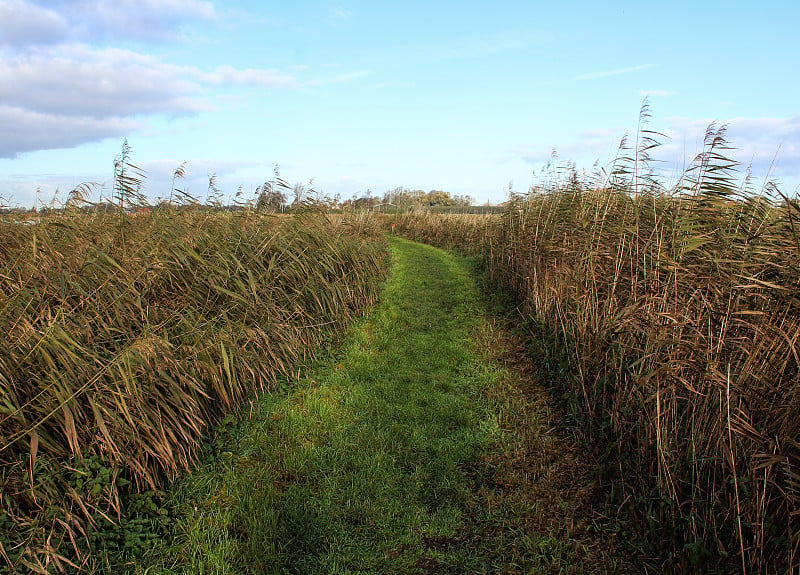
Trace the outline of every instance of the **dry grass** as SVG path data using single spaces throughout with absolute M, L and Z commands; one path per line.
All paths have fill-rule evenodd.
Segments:
M 137 490 L 155 489 L 194 463 L 209 429 L 230 412 L 239 410 L 252 394 L 291 372 L 292 366 L 374 300 L 388 260 L 380 239 L 360 222 L 310 214 L 293 217 L 264 217 L 251 212 L 224 214 L 200 210 L 167 208 L 148 214 L 85 215 L 73 210 L 26 224 L 8 220 L 0 221 L 0 331 L 5 339 L 0 357 L 0 529 L 0 558 L 21 570 L 43 571 L 67 569 L 72 562 L 91 568 L 90 535 L 98 521 L 120 517 L 119 487 L 131 481 Z
M 553 336 L 550 353 L 568 356 L 571 375 L 565 380 L 571 405 L 578 413 L 588 442 L 617 462 L 611 493 L 622 509 L 628 507 L 643 518 L 636 528 L 653 541 L 661 542 L 658 563 L 667 570 L 793 571 L 800 568 L 800 271 L 800 206 L 770 183 L 755 191 L 748 177 L 740 182 L 726 153 L 724 130 L 710 127 L 704 149 L 674 187 L 666 189 L 648 168 L 648 150 L 655 144 L 650 133 L 642 131 L 636 151 L 622 157 L 608 170 L 584 179 L 572 170 L 548 172 L 542 184 L 526 195 L 513 197 L 503 217 L 399 217 L 394 220 L 397 232 L 440 245 L 482 253 L 499 288 L 513 295 L 536 332 Z

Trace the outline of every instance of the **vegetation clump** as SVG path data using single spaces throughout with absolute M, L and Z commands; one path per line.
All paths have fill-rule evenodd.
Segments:
M 380 304 L 345 337 L 341 346 L 309 366 L 291 388 L 263 394 L 250 419 L 227 429 L 215 456 L 169 490 L 171 536 L 153 542 L 130 569 L 134 574 L 217 573 L 392 574 L 447 573 L 627 573 L 613 540 L 591 528 L 591 487 L 576 454 L 552 432 L 546 405 L 522 392 L 536 380 L 514 361 L 514 342 L 485 317 L 470 261 L 428 246 L 391 238 L 392 271 L 385 284 Z
M 3 220 L 0 224 L 0 327 L 5 339 L 0 357 L 0 559 L 12 569 L 44 573 L 78 567 L 90 568 L 104 545 L 135 546 L 151 535 L 126 510 L 140 507 L 147 522 L 160 515 L 158 489 L 194 463 L 203 450 L 211 429 L 228 414 L 239 412 L 253 395 L 291 374 L 295 365 L 336 334 L 376 298 L 388 264 L 385 242 L 362 220 L 305 213 L 294 216 L 265 216 L 248 210 L 229 214 L 190 206 L 188 210 L 165 207 L 146 213 L 86 213 L 73 209 L 33 221 Z M 109 535 L 118 523 L 124 526 L 119 542 Z M 120 498 L 126 493 L 134 494 L 129 505 Z
M 650 167 L 650 152 L 657 144 L 658 135 L 642 129 L 634 147 L 624 142 L 619 159 L 608 169 L 582 176 L 571 166 L 548 169 L 526 195 L 512 195 L 502 216 L 395 216 L 395 232 L 438 245 L 478 253 L 486 259 L 494 288 L 513 297 L 531 337 L 531 350 L 547 365 L 566 408 L 605 464 L 600 476 L 615 507 L 620 531 L 636 539 L 660 570 L 792 572 L 800 563 L 800 297 L 800 205 L 771 181 L 756 189 L 749 175 L 740 182 L 735 163 L 727 157 L 726 129 L 710 126 L 704 148 L 674 186 L 666 186 Z

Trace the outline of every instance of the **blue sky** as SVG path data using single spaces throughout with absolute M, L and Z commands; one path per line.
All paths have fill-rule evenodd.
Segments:
M 73 187 L 88 180 L 110 185 L 114 159 L 127 137 L 137 163 L 148 173 L 147 193 L 153 198 L 169 194 L 172 170 L 187 161 L 187 190 L 204 198 L 210 174 L 228 196 L 242 186 L 246 193 L 271 177 L 275 164 L 290 183 L 312 181 L 324 193 L 345 198 L 371 190 L 375 195 L 396 187 L 445 190 L 496 203 L 504 200 L 509 184 L 524 192 L 532 182 L 532 171 L 547 162 L 552 152 L 585 168 L 610 161 L 624 133 L 635 131 L 641 102 L 648 95 L 653 117 L 650 127 L 671 137 L 657 155 L 676 168 L 698 152 L 708 122 L 727 123 L 739 159 L 761 177 L 770 173 L 794 194 L 800 173 L 800 50 L 797 40 L 800 4 L 794 1 L 548 2 L 420 2 L 302 1 L 277 3 L 189 0 L 0 0 L 0 194 L 9 204 L 30 205 L 51 200 L 58 187 L 62 198 Z

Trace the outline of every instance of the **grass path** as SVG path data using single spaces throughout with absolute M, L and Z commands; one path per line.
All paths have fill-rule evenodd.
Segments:
M 393 271 L 386 285 L 382 305 L 357 327 L 335 355 L 310 367 L 304 379 L 287 392 L 268 394 L 255 406 L 253 416 L 228 432 L 214 461 L 179 484 L 169 496 L 177 515 L 173 544 L 160 543 L 135 571 L 152 575 L 159 573 L 491 573 L 606 572 L 618 570 L 612 552 L 603 551 L 579 508 L 587 495 L 579 493 L 585 482 L 579 463 L 559 464 L 572 451 L 547 432 L 550 415 L 542 398 L 519 384 L 524 371 L 510 359 L 513 346 L 487 319 L 468 263 L 436 249 L 392 238 Z

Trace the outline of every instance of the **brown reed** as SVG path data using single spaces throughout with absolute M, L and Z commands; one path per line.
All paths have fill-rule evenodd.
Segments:
M 577 414 L 588 443 L 605 455 L 610 492 L 620 511 L 630 509 L 625 529 L 635 529 L 660 555 L 651 562 L 663 571 L 798 572 L 800 562 L 800 203 L 783 195 L 773 182 L 754 190 L 750 177 L 738 181 L 735 163 L 728 159 L 724 128 L 709 127 L 704 148 L 674 187 L 666 188 L 649 168 L 647 153 L 655 139 L 649 132 L 640 137 L 639 150 L 618 160 L 610 170 L 582 178 L 572 167 L 552 171 L 526 195 L 511 196 L 502 217 L 454 216 L 399 216 L 394 219 L 396 232 L 441 246 L 479 254 L 485 258 L 496 289 L 513 296 L 540 351 L 553 363 L 564 357 L 570 366 L 561 391 Z
M 211 427 L 278 379 L 290 376 L 295 366 L 375 300 L 388 263 L 384 243 L 364 222 L 328 219 L 324 215 L 264 216 L 253 212 L 217 213 L 190 206 L 184 209 L 164 208 L 145 214 L 118 213 L 88 215 L 75 210 L 27 222 L 11 219 L 0 221 L 0 330 L 4 338 L 0 360 L 0 560 L 21 571 L 45 572 L 91 568 L 91 533 L 98 520 L 120 520 L 119 487 L 130 482 L 136 490 L 156 489 L 196 462 Z

